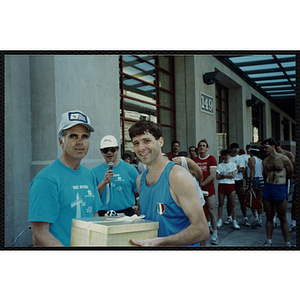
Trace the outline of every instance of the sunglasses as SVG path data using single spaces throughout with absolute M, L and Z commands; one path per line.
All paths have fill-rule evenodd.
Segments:
M 115 153 L 116 152 L 118 148 L 114 147 L 109 147 L 111 148 L 107 148 L 101 149 L 101 153 L 102 152 L 105 154 L 109 153 L 108 152 L 108 151 L 112 151 L 110 152 Z
M 269 148 L 271 146 L 269 145 L 265 145 L 264 148 L 265 149 Z

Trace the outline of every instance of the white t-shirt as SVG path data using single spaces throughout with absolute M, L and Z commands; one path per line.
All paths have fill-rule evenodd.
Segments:
M 245 161 L 241 156 L 237 155 L 233 157 L 231 156 L 229 160 L 229 161 L 235 163 L 236 167 L 243 168 L 245 168 Z M 235 178 L 234 179 L 235 181 L 242 180 L 243 178 L 243 172 L 238 172 L 238 170 L 236 170 Z
M 238 171 L 236 169 L 236 165 L 232 162 L 225 163 L 223 162 L 219 164 L 218 165 L 216 171 L 218 174 L 222 174 L 221 173 L 225 175 L 230 173 L 234 171 Z M 219 180 L 219 183 L 226 184 L 235 184 L 235 182 L 234 178 L 223 178 Z

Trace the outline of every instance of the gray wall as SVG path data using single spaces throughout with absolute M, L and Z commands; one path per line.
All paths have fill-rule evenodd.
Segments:
M 57 133 L 61 114 L 69 110 L 78 109 L 87 114 L 96 130 L 91 137 L 89 152 L 81 163 L 89 168 L 103 162 L 99 149 L 99 141 L 105 134 L 111 134 L 120 139 L 119 95 L 119 73 L 118 56 L 44 56 L 5 56 L 5 63 L 5 199 L 5 246 L 10 246 L 19 233 L 28 226 L 28 195 L 30 182 L 37 173 L 61 155 L 61 149 L 58 143 Z M 14 246 L 26 246 L 31 244 L 31 235 L 30 230 L 26 230 L 20 239 L 16 242 Z
M 27 195 L 29 190 L 30 178 L 30 167 L 32 152 L 31 129 L 30 93 L 29 66 L 29 58 L 25 56 L 5 57 L 5 245 L 10 246 L 18 234 L 28 226 L 28 200 Z M 25 244 L 29 243 L 30 237 L 30 230 L 25 230 L 24 234 L 20 239 L 16 245 Z

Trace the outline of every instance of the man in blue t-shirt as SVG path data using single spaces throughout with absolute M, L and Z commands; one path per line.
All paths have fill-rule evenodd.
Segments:
M 89 148 L 89 141 L 90 133 L 94 131 L 88 116 L 78 110 L 66 112 L 62 115 L 58 133 L 58 139 L 63 152 L 60 158 L 41 171 L 31 182 L 29 194 L 29 222 L 31 222 L 31 227 L 33 244 L 40 247 L 63 246 L 70 246 L 72 223 L 72 219 L 98 216 L 97 213 L 101 204 L 100 198 L 97 189 L 95 176 L 89 169 L 81 165 L 81 161 L 87 153 Z
M 132 244 L 140 246 L 182 246 L 199 244 L 199 242 L 207 240 L 209 236 L 209 229 L 197 191 L 191 174 L 181 166 L 171 161 L 170 162 L 163 158 L 161 149 L 164 143 L 161 127 L 153 122 L 142 120 L 133 125 L 129 130 L 129 134 L 133 144 L 135 153 L 142 163 L 147 164 L 147 170 L 137 178 L 137 184 L 140 194 L 140 212 L 144 214 L 146 219 L 159 222 L 159 229 L 157 238 L 142 240 L 130 240 Z
M 109 211 L 114 211 L 117 213 L 124 213 L 125 215 L 132 216 L 135 212 L 133 207 L 136 203 L 136 197 L 138 196 L 138 192 L 136 184 L 136 180 L 139 174 L 134 166 L 123 161 L 119 161 L 118 158 L 119 148 L 118 143 L 115 137 L 111 135 L 107 135 L 102 138 L 100 142 L 100 151 L 105 160 L 105 162 L 90 170 L 95 174 L 96 177 L 99 194 L 102 200 L 102 206 L 98 212 L 99 216 L 104 216 Z

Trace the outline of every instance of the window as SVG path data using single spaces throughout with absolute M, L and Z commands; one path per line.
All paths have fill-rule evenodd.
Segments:
M 271 112 L 271 119 L 272 133 L 272 137 L 280 141 L 280 114 L 272 109 Z
M 229 141 L 228 136 L 229 128 L 228 123 L 229 125 L 228 104 L 228 89 L 221 85 L 217 83 L 216 86 L 216 111 L 217 117 L 216 115 L 217 129 L 217 151 L 219 155 L 221 150 L 227 149 L 229 148 L 228 141 Z
M 252 142 L 259 142 L 263 141 L 263 108 L 264 108 L 263 104 L 259 103 L 259 104 L 253 107 L 252 108 Z M 252 96 L 252 99 L 254 99 L 254 96 Z
M 291 140 L 290 139 L 290 124 L 289 120 L 285 117 L 284 117 L 282 122 L 283 126 L 284 140 L 285 141 Z
M 174 57 L 170 56 L 132 55 L 122 55 L 120 58 L 120 110 L 121 150 L 122 154 L 127 152 L 134 156 L 133 147 L 128 132 L 131 125 L 141 119 L 150 120 L 161 125 L 165 142 L 168 148 L 176 137 L 175 122 L 174 63 Z

